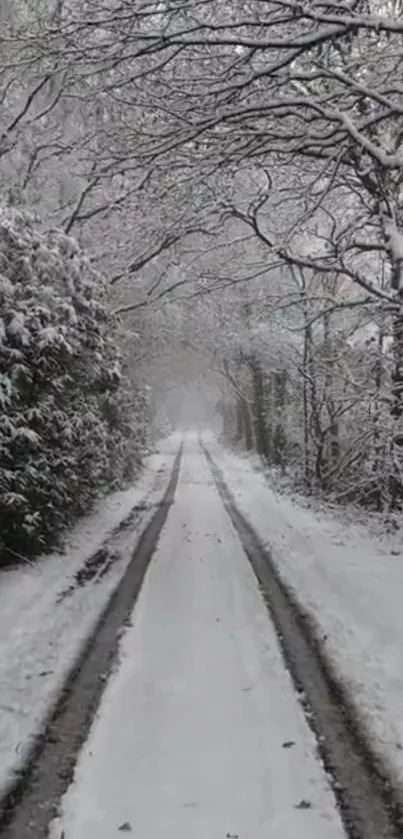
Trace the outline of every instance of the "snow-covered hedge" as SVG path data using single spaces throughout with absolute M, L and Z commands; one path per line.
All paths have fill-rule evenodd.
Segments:
M 96 495 L 108 486 L 115 486 L 130 477 L 140 460 L 144 441 L 141 421 L 145 411 L 143 395 L 130 392 L 122 381 L 113 322 L 102 303 L 105 288 L 75 241 L 58 230 L 41 233 L 28 215 L 8 209 L 0 211 L 0 557 L 31 555 L 48 547 L 65 525 L 87 509 Z

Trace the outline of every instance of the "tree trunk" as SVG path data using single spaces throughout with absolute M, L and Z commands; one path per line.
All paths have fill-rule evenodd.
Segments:
M 312 453 L 312 463 L 309 459 L 309 484 L 312 485 L 312 479 L 315 474 L 317 482 L 321 485 L 322 479 L 322 463 L 323 445 L 319 403 L 317 390 L 316 369 L 313 347 L 313 341 L 312 328 L 309 323 L 306 328 L 307 352 L 307 370 L 309 389 L 308 399 L 309 403 L 308 412 L 309 416 L 308 421 L 308 432 L 313 442 Z
M 390 477 L 391 485 L 391 507 L 394 509 L 401 506 L 403 491 L 403 483 L 402 479 L 403 469 L 403 351 L 403 260 L 395 258 L 392 264 L 392 286 L 396 291 L 396 300 L 399 304 L 399 310 L 394 319 L 393 332 L 394 368 L 392 390 L 392 406 L 391 413 L 395 420 L 395 427 L 392 442 L 392 453 L 393 473 Z
M 392 414 L 396 419 L 400 419 L 403 415 L 403 308 L 394 319 L 393 338 L 394 358 L 395 364 L 393 376 L 393 389 L 392 393 L 393 397 L 392 410 Z M 403 443 L 403 438 L 401 442 Z
M 275 415 L 275 427 L 273 439 L 273 462 L 284 470 L 285 464 L 285 459 L 286 437 L 284 427 L 284 411 L 286 396 L 286 371 L 281 371 L 273 374 L 273 391 Z
M 253 436 L 253 431 L 252 426 L 251 417 L 248 404 L 244 399 L 242 403 L 243 417 L 243 425 L 245 436 L 245 444 L 247 451 L 252 451 L 254 443 Z
M 236 431 L 235 442 L 239 442 L 243 440 L 244 434 L 244 400 L 238 396 L 236 404 Z
M 326 366 L 325 373 L 325 383 L 324 381 L 326 403 L 330 426 L 329 431 L 329 437 L 330 441 L 328 449 L 328 456 L 332 468 L 336 466 L 339 460 L 340 456 L 339 425 L 336 415 L 336 410 L 333 397 L 333 383 L 334 377 L 333 373 L 334 361 L 334 349 L 332 344 L 331 325 L 330 314 L 326 313 L 323 318 L 324 336 L 324 361 Z
M 375 385 L 375 393 L 372 419 L 373 425 L 373 435 L 374 457 L 373 467 L 374 483 L 374 490 L 377 507 L 379 511 L 386 508 L 387 500 L 390 490 L 388 479 L 385 483 L 385 471 L 384 467 L 385 457 L 384 445 L 382 440 L 381 433 L 382 390 L 384 374 L 384 364 L 383 360 L 384 350 L 384 333 L 382 328 L 379 329 L 377 344 L 377 352 L 374 375 Z
M 309 404 L 308 381 L 308 364 L 310 348 L 309 346 L 310 334 L 309 326 L 307 324 L 307 313 L 305 304 L 304 309 L 305 326 L 304 331 L 303 358 L 303 428 L 304 450 L 304 481 L 307 488 L 311 490 L 312 481 L 311 477 L 312 473 L 310 461 L 309 428 Z
M 250 361 L 252 373 L 253 385 L 253 416 L 255 435 L 256 449 L 259 455 L 268 460 L 269 450 L 265 417 L 265 404 L 264 381 L 263 371 L 259 362 L 255 359 Z

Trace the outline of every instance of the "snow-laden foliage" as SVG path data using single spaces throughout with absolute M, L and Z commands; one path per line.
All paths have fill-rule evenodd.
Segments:
M 47 0 L 3 0 L 1 4 L 2 71 L 0 75 L 0 203 L 33 211 L 49 225 L 76 236 L 109 281 L 111 306 L 132 334 L 115 342 L 131 348 L 127 372 L 133 392 L 148 388 L 148 413 L 126 389 L 102 397 L 103 422 L 121 423 L 120 399 L 137 412 L 136 427 L 142 427 L 147 412 L 157 434 L 182 414 L 184 389 L 193 387 L 189 417 L 195 409 L 195 381 L 211 389 L 228 437 L 256 449 L 276 467 L 293 473 L 304 488 L 393 507 L 403 506 L 403 214 L 402 191 L 403 145 L 403 41 L 401 0 L 326 1 L 260 0 L 229 4 L 193 0 L 164 4 L 156 0 L 93 2 L 57 1 L 50 18 Z M 25 357 L 24 336 L 34 315 L 21 308 L 8 326 L 7 341 Z M 44 341 L 49 343 L 46 363 L 59 369 L 53 354 L 62 354 L 60 326 L 51 321 Z M 1 370 L 0 390 L 2 401 L 15 400 L 15 380 Z M 121 431 L 116 431 L 112 473 L 121 461 Z M 202 295 L 210 306 L 195 308 Z M 23 445 L 37 446 L 32 436 Z M 84 393 L 91 392 L 83 375 Z
M 297 285 L 294 277 L 283 272 L 271 285 L 272 292 L 276 293 L 276 283 L 286 305 L 279 306 L 275 295 L 273 305 L 262 305 L 259 285 L 242 290 L 243 307 L 240 299 L 231 312 L 227 300 L 223 298 L 228 318 L 223 332 L 220 321 L 215 338 L 221 372 L 219 410 L 222 416 L 224 437 L 232 443 L 256 451 L 270 467 L 308 493 L 323 493 L 341 503 L 352 501 L 389 512 L 400 508 L 403 495 L 403 473 L 399 449 L 403 441 L 401 416 L 393 414 L 394 339 L 392 318 L 378 307 L 357 305 L 351 290 L 341 279 L 320 278 L 312 274 L 301 275 Z
M 103 304 L 104 286 L 75 241 L 58 230 L 40 233 L 28 215 L 11 210 L 0 210 L 0 553 L 24 556 L 48 547 L 64 526 L 86 510 L 101 489 L 119 484 L 131 475 L 140 461 L 143 444 L 143 430 L 138 420 L 144 413 L 144 395 L 131 393 L 122 380 L 119 355 L 114 338 L 114 325 Z

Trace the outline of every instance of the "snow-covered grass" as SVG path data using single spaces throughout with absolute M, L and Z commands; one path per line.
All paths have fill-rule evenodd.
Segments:
M 403 782 L 403 723 L 402 708 L 403 686 L 403 551 L 399 551 L 397 540 L 388 534 L 374 536 L 370 529 L 341 519 L 338 515 L 304 507 L 294 498 L 278 493 L 269 486 L 266 478 L 247 457 L 240 457 L 223 449 L 209 438 L 206 442 L 234 496 L 238 507 L 270 549 L 282 578 L 294 591 L 299 601 L 313 617 L 330 658 L 343 678 L 372 737 L 375 748 L 397 773 L 399 782 Z
M 158 450 L 149 457 L 140 480 L 132 488 L 111 494 L 99 502 L 92 514 L 81 520 L 66 538 L 63 552 L 43 557 L 36 564 L 0 572 L 0 790 L 5 790 L 15 771 L 20 768 L 29 749 L 31 738 L 36 735 L 62 683 L 109 597 L 118 583 L 130 559 L 136 536 L 150 518 L 168 483 L 175 454 L 179 446 L 179 439 L 173 436 L 161 444 Z M 68 596 L 59 600 L 61 594 L 73 584 L 75 575 L 85 561 L 113 536 L 111 548 L 120 555 L 105 576 L 81 587 L 75 587 Z M 114 534 L 115 530 L 135 506 L 145 504 L 139 519 L 131 529 Z

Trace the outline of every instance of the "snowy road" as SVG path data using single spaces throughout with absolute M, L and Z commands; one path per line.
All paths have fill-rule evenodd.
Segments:
M 122 639 L 119 665 L 108 683 L 98 714 L 78 762 L 74 781 L 62 801 L 61 818 L 53 824 L 51 835 L 74 839 L 112 839 L 126 831 L 142 839 L 266 839 L 291 839 L 316 836 L 325 839 L 341 839 L 345 834 L 322 766 L 317 758 L 315 739 L 308 726 L 283 661 L 274 632 L 250 566 L 212 480 L 210 469 L 195 437 L 186 440 L 177 493 L 133 613 L 132 626 Z

